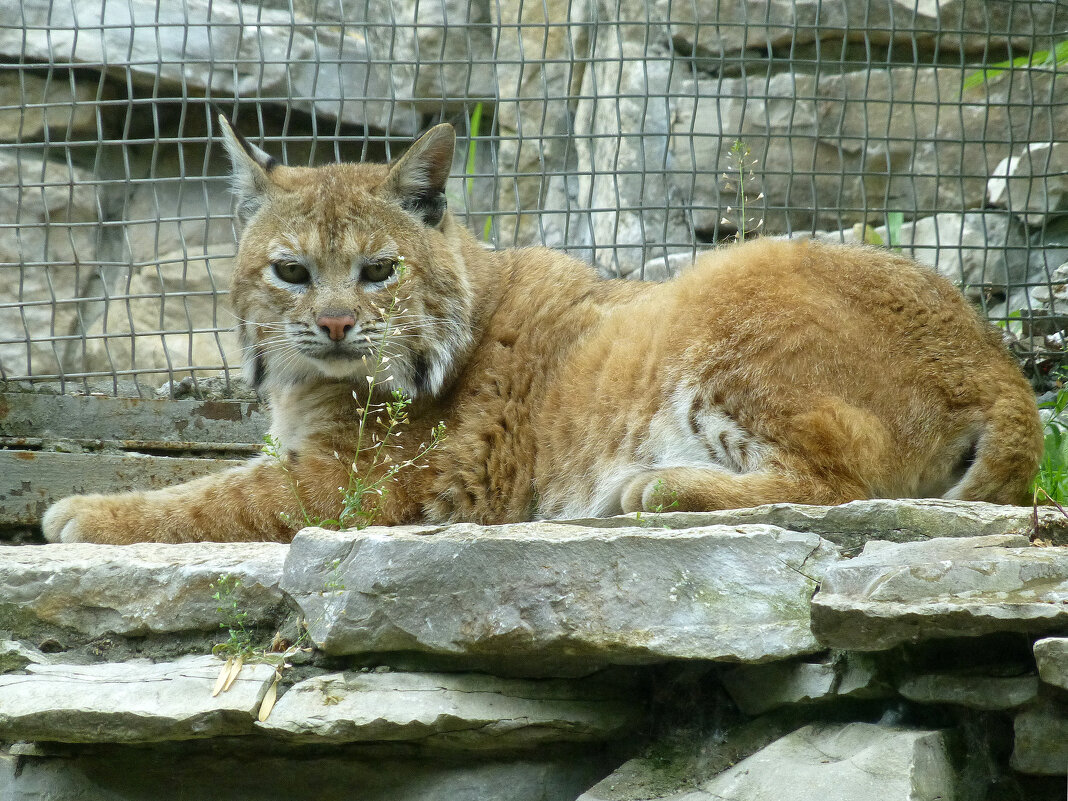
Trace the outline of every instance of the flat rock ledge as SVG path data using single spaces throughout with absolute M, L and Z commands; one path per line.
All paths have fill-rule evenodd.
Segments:
M 426 745 L 475 751 L 530 747 L 549 742 L 593 742 L 621 737 L 639 724 L 641 707 L 624 688 L 594 681 L 504 679 L 478 674 L 347 672 L 322 675 L 301 682 L 289 689 L 278 701 L 268 718 L 256 726 L 263 732 L 299 743 L 414 742 Z
M 714 526 L 675 530 L 640 528 L 592 529 L 549 522 L 493 527 L 454 525 L 432 536 L 374 528 L 355 533 L 308 529 L 296 536 L 286 562 L 282 586 L 300 606 L 315 644 L 328 654 L 411 653 L 463 660 L 465 665 L 530 675 L 584 672 L 609 664 L 640 664 L 686 659 L 762 662 L 820 651 L 809 625 L 809 603 L 822 573 L 839 558 L 836 549 L 815 535 L 785 531 L 773 526 Z
M 245 666 L 227 690 L 213 697 L 213 688 L 224 662 L 212 656 L 192 656 L 168 663 L 131 662 L 80 666 L 62 665 L 29 665 L 27 674 L 0 676 L 0 740 L 36 740 L 75 743 L 140 743 L 247 734 L 275 672 L 266 664 Z
M 1062 630 L 1068 625 L 1068 547 L 1034 547 L 1024 535 L 1007 534 L 960 539 L 941 538 L 919 543 L 868 542 L 860 556 L 829 566 L 812 607 L 812 628 L 822 643 L 834 648 L 865 651 L 883 650 L 902 643 L 946 637 L 968 637 L 1001 632 L 1041 633 Z
M 219 630 L 219 601 L 212 596 L 221 577 L 228 577 L 227 603 L 234 602 L 246 615 L 246 626 L 273 625 L 286 601 L 278 585 L 288 546 L 274 543 L 200 543 L 187 545 L 151 544 L 120 546 L 85 544 L 52 544 L 32 547 L 0 546 L 0 628 L 29 639 L 39 627 L 54 627 L 90 637 L 105 635 L 140 636 L 150 634 Z
M 868 501 L 836 507 L 771 506 L 709 514 L 668 514 L 485 527 L 463 525 L 336 532 L 307 528 L 290 544 L 0 547 L 0 798 L 16 801 L 214 797 L 223 785 L 236 798 L 348 797 L 354 785 L 371 801 L 507 798 L 517 801 L 801 801 L 1026 798 L 1030 801 L 1061 801 L 1068 757 L 1068 548 L 1062 547 L 1065 517 L 1028 509 L 939 501 Z M 207 654 L 231 627 L 257 651 L 228 690 L 212 695 L 224 662 Z M 263 648 L 283 649 L 299 637 L 280 681 Z

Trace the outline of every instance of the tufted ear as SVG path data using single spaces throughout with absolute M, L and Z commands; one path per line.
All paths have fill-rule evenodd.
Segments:
M 269 174 L 279 163 L 262 149 L 249 142 L 235 130 L 227 118 L 220 113 L 217 118 L 222 130 L 224 144 L 231 160 L 232 170 L 232 186 L 237 202 L 237 212 L 241 223 L 246 223 L 262 205 L 272 186 Z
M 417 215 L 429 226 L 438 226 L 446 211 L 445 186 L 451 170 L 455 147 L 455 131 L 449 123 L 443 123 L 432 128 L 415 142 L 402 157 L 391 166 L 385 185 L 386 190 L 394 196 L 405 209 Z

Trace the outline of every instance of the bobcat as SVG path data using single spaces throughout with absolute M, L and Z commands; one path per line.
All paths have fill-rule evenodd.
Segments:
M 489 251 L 458 223 L 446 208 L 445 189 L 456 142 L 450 125 L 431 128 L 395 163 L 288 168 L 242 138 L 221 118 L 243 230 L 231 294 L 250 378 L 268 398 L 280 458 L 260 457 L 240 467 L 164 490 L 67 498 L 49 509 L 42 524 L 48 540 L 112 543 L 290 539 L 304 516 L 336 517 L 354 457 L 359 414 L 368 390 L 368 358 L 380 341 L 391 364 L 380 390 L 402 390 L 411 400 L 410 423 L 398 433 L 399 454 L 414 455 L 433 424 L 444 420 L 449 434 L 425 458 L 425 468 L 401 470 L 374 510 L 379 524 L 460 521 L 486 523 L 606 515 L 668 506 L 682 510 L 710 510 L 779 502 L 833 504 L 870 497 L 935 497 L 1022 503 L 1041 456 L 1042 434 L 1033 393 L 992 328 L 980 319 L 951 284 L 905 258 L 874 248 L 760 240 L 709 252 L 675 280 L 659 284 L 600 279 L 588 265 L 543 247 Z M 396 298 L 395 319 L 383 311 Z

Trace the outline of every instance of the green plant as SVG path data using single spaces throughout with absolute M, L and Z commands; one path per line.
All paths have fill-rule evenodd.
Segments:
M 469 131 L 468 149 L 464 180 L 469 210 L 474 204 L 474 177 L 476 172 L 478 144 L 483 110 L 483 102 L 475 103 L 471 116 Z M 482 237 L 484 241 L 490 241 L 492 232 L 492 217 L 488 215 L 483 227 Z
M 1062 416 L 1068 405 L 1068 388 L 1061 388 L 1053 399 L 1040 404 L 1040 408 L 1048 410 L 1049 416 L 1045 423 L 1044 450 L 1039 472 L 1034 481 L 1032 488 L 1035 504 L 1048 502 L 1058 506 L 1068 503 L 1068 421 Z
M 209 586 L 213 591 L 212 598 L 217 602 L 216 610 L 220 617 L 219 627 L 228 631 L 228 640 L 213 647 L 213 654 L 231 657 L 244 657 L 250 655 L 254 650 L 252 643 L 253 634 L 247 627 L 248 612 L 240 606 L 237 592 L 242 583 L 241 579 L 224 573 Z
M 662 500 L 655 504 L 648 511 L 654 514 L 659 514 L 669 510 L 676 509 L 679 505 L 678 496 L 677 492 L 673 490 L 665 493 L 665 486 L 662 480 L 658 478 L 653 487 L 653 499 L 670 499 L 670 503 L 665 504 Z M 642 511 L 638 510 L 635 514 L 635 519 L 638 524 L 644 527 L 652 526 L 653 522 L 643 517 Z
M 1020 69 L 1043 69 L 1053 71 L 1068 65 L 1068 40 L 1064 40 L 1057 43 L 1053 49 L 1036 51 L 1027 55 L 1008 60 L 1001 61 L 978 70 L 969 75 L 962 83 L 962 90 L 974 88 L 990 82 L 1008 71 Z
M 741 140 L 735 140 L 725 157 L 728 166 L 722 174 L 722 192 L 735 194 L 735 206 L 728 205 L 720 222 L 725 225 L 733 225 L 737 228 L 736 241 L 743 241 L 746 237 L 757 233 L 764 223 L 763 217 L 756 219 L 748 216 L 748 205 L 764 199 L 764 192 L 760 189 L 754 168 L 758 163 L 758 159 L 752 157 L 751 148 Z

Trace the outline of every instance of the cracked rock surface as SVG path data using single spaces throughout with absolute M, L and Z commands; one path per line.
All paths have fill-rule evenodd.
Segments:
M 332 655 L 410 651 L 442 658 L 444 663 L 530 675 L 564 675 L 610 664 L 643 664 L 681 658 L 760 662 L 819 651 L 809 626 L 809 603 L 820 575 L 839 558 L 835 547 L 812 534 L 790 532 L 768 525 L 697 527 L 677 531 L 640 528 L 593 529 L 547 522 L 495 527 L 455 525 L 430 536 L 372 528 L 356 533 L 306 529 L 293 540 L 281 585 L 301 607 L 316 645 Z
M 620 737 L 638 723 L 641 709 L 632 694 L 628 702 L 623 688 L 596 681 L 503 679 L 479 674 L 453 674 L 345 672 L 320 676 L 297 683 L 280 698 L 267 720 L 256 725 L 263 731 L 292 741 L 326 743 L 373 741 L 415 741 L 436 746 L 480 750 L 528 747 L 551 741 L 595 741 Z

